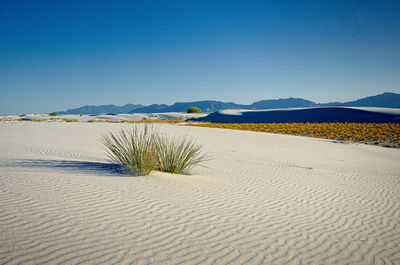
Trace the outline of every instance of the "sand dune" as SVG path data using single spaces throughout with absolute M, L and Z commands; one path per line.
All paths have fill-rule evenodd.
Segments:
M 161 133 L 172 135 L 190 135 L 205 145 L 212 159 L 194 170 L 190 177 L 156 172 L 147 177 L 126 177 L 122 167 L 109 164 L 104 158 L 98 138 L 102 133 L 133 125 L 94 123 L 0 123 L 0 264 L 73 264 L 77 263 L 136 264 L 400 264 L 400 150 L 372 146 L 336 143 L 326 140 L 294 136 L 169 125 L 157 125 Z
M 322 107 L 318 108 L 306 108 L 290 109 L 268 110 L 223 110 L 218 112 L 212 113 L 205 117 L 199 119 L 199 121 L 214 122 L 237 123 L 259 123 L 310 122 L 369 122 L 373 123 L 380 122 L 400 122 L 400 109 L 376 108 L 362 108 L 340 107 Z
M 0 121 L 61 121 L 64 119 L 76 120 L 81 122 L 96 121 L 137 121 L 150 119 L 153 120 L 160 120 L 183 119 L 198 118 L 206 116 L 208 114 L 200 113 L 185 113 L 171 112 L 169 113 L 143 113 L 121 114 L 113 114 L 85 115 L 65 115 L 51 116 L 47 114 L 34 114 L 18 115 L 0 116 Z

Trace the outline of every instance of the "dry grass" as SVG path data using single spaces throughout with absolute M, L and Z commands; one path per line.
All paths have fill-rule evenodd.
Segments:
M 131 123 L 135 124 L 142 123 L 181 123 L 185 121 L 184 119 L 172 119 L 160 120 L 154 119 L 136 120 L 131 121 L 129 120 L 100 120 L 93 119 L 88 121 L 88 122 L 93 123 Z
M 87 122 L 92 123 L 130 123 L 134 124 L 141 123 L 145 123 L 172 124 L 185 122 L 185 119 L 167 119 L 163 120 L 153 119 L 147 119 L 134 121 L 126 120 L 117 120 L 97 119 L 92 119 L 87 121 Z M 82 121 L 78 119 L 64 119 L 60 118 L 40 119 L 24 119 L 26 120 L 19 119 L 15 119 L 7 117 L 5 117 L 0 119 L 0 122 L 8 121 L 35 122 L 51 122 L 55 121 L 72 122 L 80 122 Z
M 105 120 L 97 119 L 99 120 L 93 119 L 92 120 L 88 120 L 87 122 L 92 123 L 123 123 L 126 121 L 120 120 Z
M 148 119 L 144 120 L 132 121 L 127 121 L 127 123 L 181 123 L 185 121 L 185 119 L 166 119 L 162 120 L 154 119 Z
M 254 131 L 259 132 L 263 132 L 304 136 L 320 138 L 343 141 L 349 141 L 370 144 L 375 144 L 387 147 L 391 147 L 400 148 L 400 124 L 396 123 L 188 123 L 189 126 L 207 127 L 229 129 Z

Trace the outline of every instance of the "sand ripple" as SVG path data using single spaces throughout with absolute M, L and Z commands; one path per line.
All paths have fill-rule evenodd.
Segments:
M 98 136 L 108 130 L 114 130 L 124 125 L 83 124 L 70 126 L 63 124 L 42 124 L 32 127 L 22 124 L 0 124 L 0 264 L 75 264 L 79 263 L 134 264 L 400 264 L 400 150 L 358 145 L 346 145 L 306 138 L 204 128 L 181 127 L 168 125 L 160 126 L 161 132 L 171 134 L 190 134 L 206 145 L 213 159 L 194 171 L 192 176 L 178 176 L 157 172 L 147 177 L 126 177 L 122 168 L 107 164 L 98 145 Z

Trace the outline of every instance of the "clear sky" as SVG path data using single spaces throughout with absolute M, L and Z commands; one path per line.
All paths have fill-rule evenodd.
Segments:
M 277 0 L 251 1 L 187 0 L 183 1 L 163 0 L 116 1 L 54 0 L 45 1 L 37 0 L 0 0 L 0 114 L 19 114 L 57 111 L 84 105 L 173 103 L 178 101 L 219 100 L 246 104 L 263 99 L 301 97 L 318 102 L 345 101 L 386 92 L 400 93 L 400 1 L 336 0 L 305 0 L 293 1 Z

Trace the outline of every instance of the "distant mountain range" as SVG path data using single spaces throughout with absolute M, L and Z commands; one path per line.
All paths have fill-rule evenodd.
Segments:
M 177 102 L 172 105 L 160 104 L 153 104 L 148 106 L 144 106 L 139 104 L 129 104 L 122 106 L 109 105 L 93 106 L 85 106 L 78 108 L 56 112 L 59 114 L 96 114 L 119 113 L 146 113 L 169 112 L 185 112 L 190 107 L 195 107 L 199 108 L 204 112 L 213 112 L 225 109 L 267 109 L 290 108 L 318 107 L 327 106 L 343 106 L 366 107 L 400 108 L 400 94 L 386 92 L 386 93 L 359 99 L 354 101 L 344 102 L 318 103 L 300 98 L 295 98 L 277 99 L 257 101 L 249 105 L 238 104 L 231 102 L 212 101 L 212 100 L 189 102 Z
M 68 111 L 59 111 L 56 113 L 61 114 L 97 114 L 118 113 L 128 113 L 133 110 L 139 108 L 144 107 L 143 105 L 135 104 L 127 104 L 123 106 L 108 105 L 92 106 L 87 105 L 77 108 L 66 110 Z

